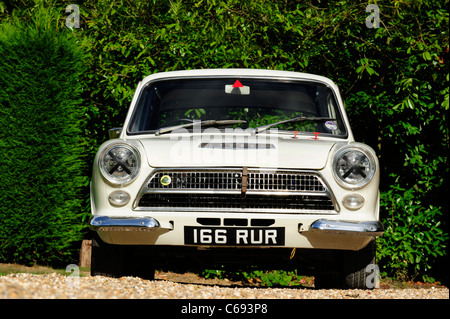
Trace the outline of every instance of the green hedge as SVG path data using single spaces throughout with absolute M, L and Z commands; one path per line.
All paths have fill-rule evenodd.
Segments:
M 2 23 L 0 33 L 0 148 L 1 152 L 0 171 L 0 201 L 2 205 L 0 212 L 0 262 L 14 262 L 26 264 L 39 263 L 43 264 L 68 263 L 78 257 L 79 244 L 85 227 L 83 208 L 85 201 L 82 194 L 88 180 L 85 175 L 86 165 L 82 134 L 85 110 L 81 100 L 83 85 L 80 79 L 86 70 L 79 40 L 71 35 L 69 31 L 58 26 L 59 18 L 52 10 L 35 9 L 32 21 L 24 23 L 16 19 L 11 23 Z
M 253 0 L 155 1 L 95 0 L 78 2 L 81 13 L 81 28 L 75 32 L 77 36 L 89 38 L 87 65 L 88 69 L 83 78 L 89 88 L 82 94 L 88 108 L 86 115 L 87 124 L 85 137 L 90 146 L 90 160 L 100 143 L 107 139 L 107 129 L 122 124 L 138 81 L 154 72 L 180 69 L 234 67 L 265 68 L 308 72 L 328 76 L 340 86 L 356 138 L 376 148 L 381 164 L 382 219 L 387 232 L 378 242 L 378 262 L 386 274 L 429 280 L 446 256 L 448 237 L 448 173 L 449 133 L 447 124 L 449 109 L 448 69 L 449 49 L 447 1 L 399 1 L 387 4 L 379 2 L 381 28 L 366 28 L 365 21 L 370 13 L 366 12 L 367 1 L 312 1 L 306 2 Z M 33 11 L 34 0 L 23 0 L 15 9 L 25 18 Z M 71 1 L 43 1 L 49 6 L 55 6 L 62 12 Z M 2 16 L 7 17 L 13 13 L 14 5 L 7 4 Z

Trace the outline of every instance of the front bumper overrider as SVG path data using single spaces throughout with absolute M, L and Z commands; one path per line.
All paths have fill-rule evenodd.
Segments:
M 111 232 L 117 231 L 121 232 L 132 231 L 145 231 L 150 232 L 155 231 L 161 228 L 160 223 L 156 219 L 149 217 L 131 218 L 127 218 L 100 216 L 93 216 L 90 220 L 89 225 L 91 230 L 96 231 L 106 231 L 104 232 L 113 231 Z
M 384 233 L 384 228 L 381 222 L 377 221 L 348 221 L 334 220 L 320 219 L 313 222 L 310 226 L 310 231 L 324 233 L 345 235 L 362 236 L 380 236 Z

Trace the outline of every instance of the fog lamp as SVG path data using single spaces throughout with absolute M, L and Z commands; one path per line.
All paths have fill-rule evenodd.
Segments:
M 120 190 L 116 190 L 118 191 L 113 191 L 109 196 L 108 198 L 111 205 L 116 206 L 123 206 L 127 204 L 130 200 L 130 196 L 127 192 Z
M 352 194 L 345 196 L 343 200 L 343 204 L 347 209 L 352 210 L 357 210 L 361 208 L 364 204 L 364 198 L 361 196 L 357 194 Z

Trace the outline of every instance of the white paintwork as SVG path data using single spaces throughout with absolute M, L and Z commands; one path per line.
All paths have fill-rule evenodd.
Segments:
M 379 217 L 379 174 L 377 156 L 371 148 L 364 145 L 372 154 L 375 160 L 377 169 L 371 182 L 362 189 L 352 190 L 342 188 L 334 179 L 331 167 L 333 156 L 341 147 L 350 144 L 359 146 L 354 140 L 338 88 L 331 80 L 320 76 L 294 72 L 263 70 L 231 69 L 216 70 L 212 69 L 168 72 L 151 75 L 143 79 L 138 85 L 123 127 L 127 127 L 141 89 L 150 82 L 167 78 L 206 76 L 233 76 L 237 78 L 246 76 L 291 78 L 323 82 L 335 91 L 348 133 L 347 138 L 321 137 L 317 140 L 309 135 L 299 136 L 294 140 L 291 135 L 281 134 L 261 134 L 258 138 L 265 142 L 277 144 L 275 150 L 261 150 L 264 154 L 258 154 L 259 150 L 240 150 L 240 158 L 233 154 L 233 150 L 213 149 L 201 149 L 197 146 L 202 142 L 215 141 L 248 141 L 253 138 L 249 132 L 241 132 L 219 133 L 213 130 L 211 134 L 163 134 L 159 136 L 152 134 L 128 136 L 125 128 L 119 139 L 107 141 L 100 148 L 97 155 L 106 147 L 115 143 L 125 142 L 133 145 L 139 151 L 142 165 L 138 177 L 130 184 L 119 188 L 129 193 L 132 199 L 126 206 L 118 208 L 111 205 L 108 201 L 108 195 L 118 188 L 106 182 L 99 170 L 97 156 L 94 162 L 91 190 L 92 214 L 98 216 L 123 217 L 153 217 L 160 223 L 161 229 L 154 232 L 99 232 L 104 241 L 116 244 L 184 245 L 184 226 L 201 226 L 195 222 L 198 217 L 211 218 L 223 217 L 223 213 L 182 211 L 173 212 L 134 210 L 133 206 L 141 188 L 155 168 L 182 167 L 231 167 L 305 169 L 316 170 L 324 179 L 333 193 L 340 208 L 339 214 L 326 216 L 327 219 L 354 221 L 377 221 Z M 272 218 L 276 221 L 273 227 L 284 227 L 286 232 L 285 247 L 310 248 L 361 249 L 370 241 L 370 237 L 326 235 L 309 231 L 309 225 L 316 220 L 325 216 L 318 214 L 282 214 L 229 212 L 226 216 L 230 218 Z M 365 201 L 364 206 L 356 211 L 347 210 L 342 204 L 343 196 L 353 193 L 361 195 Z

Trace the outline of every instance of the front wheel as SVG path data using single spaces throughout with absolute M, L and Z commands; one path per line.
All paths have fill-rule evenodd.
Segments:
M 359 251 L 347 251 L 343 252 L 343 269 L 341 273 L 341 280 L 343 288 L 352 289 L 372 289 L 378 287 L 378 269 L 376 265 L 376 241 L 374 238 L 365 248 Z
M 131 276 L 138 277 L 149 280 L 153 280 L 155 271 L 149 259 L 136 254 L 136 250 L 134 246 L 108 244 L 101 240 L 95 232 L 92 241 L 91 270 L 91 276 L 102 276 L 115 278 L 119 278 L 125 276 Z
M 334 269 L 329 273 L 317 274 L 315 277 L 315 287 L 321 289 L 330 289 L 334 288 L 339 289 L 369 289 L 378 288 L 379 280 L 378 268 L 376 264 L 376 241 L 374 238 L 366 247 L 358 251 L 333 251 L 334 258 L 333 259 Z

